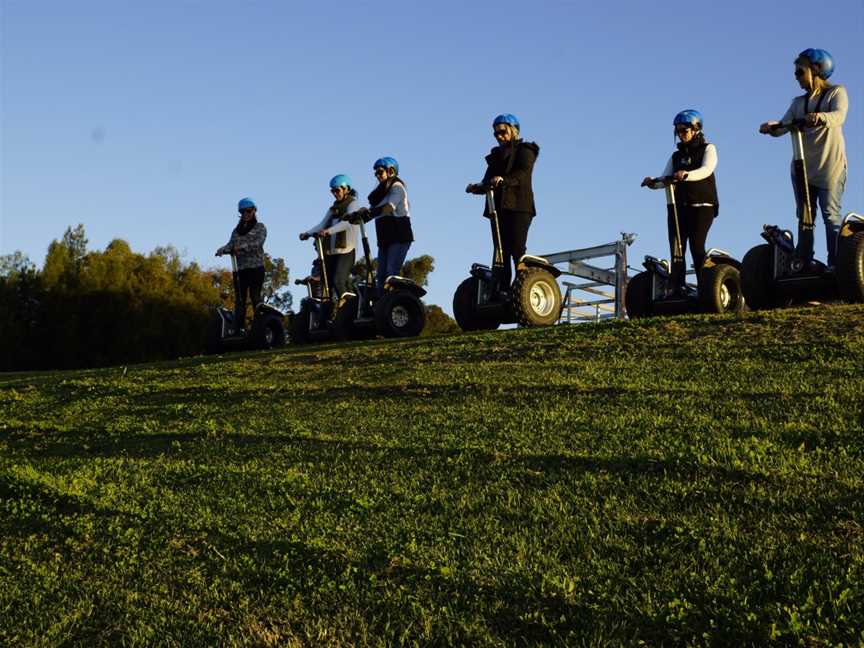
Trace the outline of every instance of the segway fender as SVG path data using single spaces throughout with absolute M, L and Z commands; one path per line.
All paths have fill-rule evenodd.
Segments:
M 664 279 L 667 279 L 670 275 L 670 267 L 667 260 L 659 259 L 649 255 L 645 255 L 643 265 L 647 271 L 652 272 Z
M 783 250 L 789 253 L 794 253 L 795 250 L 794 237 L 790 230 L 781 230 L 778 226 L 765 224 L 761 235 L 764 240 L 770 244 L 778 246 Z
M 283 313 L 274 307 L 268 304 L 260 303 L 255 310 L 254 317 L 258 317 L 267 314 L 271 314 L 276 316 L 280 318 L 284 318 L 285 316 Z
M 398 290 L 404 290 L 410 292 L 420 298 L 424 296 L 427 291 L 421 287 L 415 282 L 408 278 L 396 275 L 392 275 L 386 278 L 384 286 L 385 290 L 391 291 Z
M 486 283 L 491 283 L 493 279 L 493 274 L 492 269 L 485 265 L 476 263 L 471 266 L 470 275 Z
M 842 222 L 839 234 L 840 238 L 845 238 L 851 236 L 859 231 L 864 231 L 864 216 L 850 211 L 844 218 Z
M 722 264 L 730 265 L 740 270 L 741 266 L 740 262 L 725 251 L 718 248 L 712 248 L 707 251 L 705 260 L 703 264 L 702 269 L 710 268 Z
M 529 267 L 536 267 L 541 268 L 552 274 L 553 277 L 557 278 L 563 273 L 547 260 L 541 257 L 526 254 L 521 257 L 517 265 L 517 272 Z

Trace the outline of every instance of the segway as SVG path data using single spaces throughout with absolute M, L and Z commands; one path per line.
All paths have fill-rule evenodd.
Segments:
M 836 247 L 837 267 L 832 269 L 815 259 L 808 262 L 798 256 L 792 232 L 775 225 L 764 225 L 760 236 L 767 242 L 749 249 L 742 262 L 742 288 L 748 304 L 752 309 L 768 309 L 805 301 L 829 301 L 841 298 L 854 302 L 864 302 L 864 216 L 849 212 L 843 220 Z M 801 230 L 811 237 L 814 227 L 811 199 L 804 151 L 803 130 L 806 126 L 806 120 L 798 119 L 772 125 L 771 129 L 787 128 L 792 135 L 793 157 L 793 178 L 802 206 L 799 215 Z
M 360 226 L 366 272 L 364 279 L 355 283 L 353 291 L 344 293 L 338 302 L 334 302 L 326 271 L 326 260 L 321 239 L 316 235 L 316 246 L 320 268 L 320 278 L 307 277 L 294 283 L 307 285 L 310 294 L 302 300 L 300 310 L 293 320 L 292 340 L 298 344 L 328 340 L 340 341 L 369 339 L 380 333 L 383 337 L 413 337 L 419 335 L 425 326 L 426 314 L 425 307 L 420 300 L 427 292 L 410 279 L 396 275 L 388 277 L 385 282 L 383 295 L 378 296 L 372 269 L 371 253 L 363 218 L 354 219 Z
M 630 319 L 655 315 L 668 315 L 703 312 L 712 313 L 738 312 L 745 308 L 740 276 L 740 262 L 724 251 L 717 248 L 710 248 L 702 265 L 696 271 L 698 275 L 697 286 L 687 285 L 682 292 L 672 284 L 671 267 L 669 261 L 646 255 L 643 265 L 646 270 L 629 279 L 625 294 L 625 309 Z M 652 179 L 653 183 L 662 182 L 665 186 L 667 211 L 675 226 L 672 263 L 684 266 L 685 261 L 683 251 L 675 191 L 676 180 L 671 176 Z
M 254 310 L 251 329 L 248 333 L 235 322 L 235 313 L 222 305 L 213 308 L 207 331 L 205 347 L 208 354 L 216 354 L 231 350 L 266 349 L 284 346 L 286 339 L 284 322 L 287 316 L 274 307 L 262 302 Z M 239 276 L 235 254 L 231 254 L 232 270 L 232 285 L 236 301 L 239 294 Z
M 488 213 L 492 223 L 493 233 L 493 259 L 491 267 L 480 263 L 472 264 L 469 277 L 458 286 L 453 299 L 453 311 L 457 323 L 463 331 L 494 330 L 502 324 L 516 323 L 525 327 L 548 326 L 556 323 L 560 316 L 562 305 L 560 288 L 556 279 L 562 273 L 544 258 L 527 254 L 522 256 L 517 263 L 515 278 L 511 286 L 503 285 L 501 277 L 507 262 L 503 257 L 499 219 L 495 205 L 493 187 L 486 185 L 474 185 L 475 189 L 485 192 Z
M 391 275 L 385 278 L 382 295 L 378 295 L 372 270 L 371 251 L 365 227 L 365 221 L 363 215 L 353 216 L 349 214 L 347 218 L 360 226 L 366 273 L 364 280 L 355 283 L 355 291 L 346 293 L 336 318 L 336 325 L 348 339 L 361 339 L 374 336 L 375 332 L 387 338 L 415 337 L 421 334 L 426 322 L 426 309 L 421 300 L 427 291 L 411 279 L 397 275 Z

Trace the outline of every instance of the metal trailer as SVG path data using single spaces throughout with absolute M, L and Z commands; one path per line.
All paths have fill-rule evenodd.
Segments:
M 567 270 L 562 270 L 562 274 L 588 280 L 584 282 L 563 281 L 565 292 L 559 323 L 573 323 L 581 321 L 595 321 L 612 318 L 625 319 L 624 299 L 628 279 L 627 248 L 636 240 L 636 233 L 622 233 L 622 239 L 605 244 L 586 248 L 541 255 L 550 263 L 555 265 L 566 264 Z M 603 268 L 587 263 L 586 260 L 614 256 L 614 265 L 610 268 Z M 584 311 L 585 309 L 593 309 L 593 314 Z M 612 292 L 602 289 L 612 287 Z

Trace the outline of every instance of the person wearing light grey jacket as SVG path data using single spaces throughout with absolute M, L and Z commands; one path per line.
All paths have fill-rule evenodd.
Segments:
M 328 284 L 332 287 L 334 299 L 339 299 L 349 288 L 350 273 L 355 261 L 358 226 L 342 220 L 342 217 L 355 211 L 361 207 L 356 193 L 352 187 L 350 177 L 341 173 L 330 180 L 330 191 L 335 200 L 319 224 L 300 234 L 300 239 L 305 240 L 316 235 L 324 237 L 323 241 Z
M 843 85 L 832 85 L 827 82 L 833 71 L 833 61 L 828 51 L 817 49 L 806 49 L 795 59 L 795 77 L 806 94 L 794 98 L 781 121 L 804 120 L 806 124 L 803 133 L 805 162 L 810 190 L 812 215 L 815 220 L 818 201 L 825 226 L 829 268 L 834 266 L 837 240 L 841 223 L 841 202 L 847 178 L 847 160 L 842 126 L 845 121 L 848 109 L 848 95 Z M 812 229 L 806 231 L 800 224 L 804 202 L 793 179 L 799 218 L 799 234 L 797 255 L 808 263 L 812 260 L 814 243 Z M 760 125 L 759 132 L 777 137 L 790 132 L 776 121 L 769 121 Z

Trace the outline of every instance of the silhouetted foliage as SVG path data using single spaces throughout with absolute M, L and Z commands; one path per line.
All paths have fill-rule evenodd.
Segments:
M 0 259 L 0 370 L 90 367 L 173 358 L 202 353 L 210 307 L 220 303 L 223 290 L 227 289 L 233 302 L 231 272 L 218 270 L 203 270 L 195 263 L 183 263 L 177 250 L 170 246 L 158 248 L 148 255 L 133 252 L 127 242 L 121 239 L 112 240 L 102 252 L 88 252 L 83 225 L 67 229 L 60 241 L 55 240 L 50 245 L 42 271 L 38 273 L 20 252 Z M 290 295 L 287 291 L 288 270 L 283 259 L 267 256 L 265 299 L 279 307 L 290 305 Z
M 445 313 L 441 307 L 433 304 L 426 306 L 426 323 L 420 337 L 444 334 L 457 333 L 462 332 L 455 320 Z

